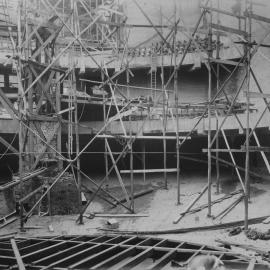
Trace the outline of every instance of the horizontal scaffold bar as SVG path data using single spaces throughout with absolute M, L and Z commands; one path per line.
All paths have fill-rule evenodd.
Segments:
M 178 138 L 175 136 L 142 136 L 137 136 L 131 135 L 133 136 L 125 135 L 114 135 L 116 136 L 110 135 L 97 135 L 96 137 L 98 138 L 113 139 L 119 138 L 130 139 L 130 138 L 135 139 L 145 139 L 162 140 L 164 139 L 169 140 L 175 140 Z M 179 139 L 191 139 L 191 137 L 179 136 Z
M 210 149 L 211 152 L 227 152 L 225 153 L 234 152 L 238 152 L 242 153 L 246 151 L 245 150 L 239 149 Z M 208 149 L 202 149 L 203 152 L 206 153 L 208 152 Z
M 243 36 L 246 36 L 247 34 L 247 32 L 233 28 L 222 25 L 216 24 L 211 24 L 211 27 L 217 30 L 218 30 L 231 33 Z
M 242 63 L 237 63 L 239 62 L 229 60 L 221 59 L 210 58 L 210 61 L 216 63 L 228 65 L 239 66 L 243 67 L 246 66 Z M 207 60 L 206 58 L 205 60 Z
M 142 173 L 153 173 L 168 172 L 177 172 L 177 169 L 175 168 L 170 168 L 166 169 L 148 169 L 142 170 L 144 169 L 134 170 L 121 170 L 120 173 L 127 174 L 132 172 L 137 174 Z
M 270 98 L 270 94 L 261 93 L 257 92 L 250 92 L 244 91 L 244 95 L 247 96 L 247 95 L 251 98 Z
M 242 146 L 241 149 L 210 149 L 211 152 L 223 152 L 230 153 L 228 152 L 245 153 L 247 150 L 248 149 L 244 146 Z M 270 147 L 263 147 L 253 146 L 249 146 L 248 151 L 249 149 L 249 152 L 270 152 Z M 208 152 L 208 149 L 204 149 L 202 150 L 204 153 Z
M 267 22 L 265 23 L 270 23 L 270 18 L 265 17 L 251 13 L 247 15 L 249 15 L 252 19 L 254 19 L 258 21 Z
M 250 151 L 248 152 L 270 152 L 270 147 L 253 146 L 252 146 L 249 146 L 248 150 Z M 246 146 L 241 146 L 241 150 L 245 151 L 247 150 Z

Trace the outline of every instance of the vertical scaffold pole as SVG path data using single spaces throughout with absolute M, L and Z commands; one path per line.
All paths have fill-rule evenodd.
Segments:
M 161 54 L 161 74 L 162 94 L 162 114 L 163 120 L 162 122 L 163 126 L 162 130 L 163 136 L 163 165 L 164 171 L 163 175 L 164 179 L 164 188 L 166 189 L 168 188 L 167 177 L 167 170 L 166 172 L 167 166 L 167 143 L 165 138 L 166 132 L 167 119 L 166 104 L 166 95 L 165 91 L 164 74 L 164 56 L 163 52 L 164 48 L 163 46 L 166 44 L 162 43 Z M 162 12 L 160 7 L 161 25 L 163 24 Z M 161 28 L 161 33 L 163 36 L 163 28 Z
M 105 166 L 106 180 L 107 185 L 108 183 L 108 156 L 106 140 L 107 140 L 105 137 L 104 142 L 104 158 Z M 106 103 L 107 103 L 106 100 L 105 92 L 103 89 L 103 113 L 104 125 L 106 125 L 107 120 Z M 103 84 L 104 82 L 104 72 L 101 71 L 101 78 Z M 106 128 L 107 130 L 106 126 L 104 131 L 106 134 Z
M 165 138 L 166 134 L 167 117 L 167 113 L 165 107 L 166 106 L 165 103 L 166 103 L 165 92 L 164 83 L 163 85 L 163 110 L 163 133 L 163 161 L 164 175 L 163 173 L 164 181 L 164 188 L 167 189 L 168 187 L 167 170 L 167 142 Z
M 211 175 L 212 171 L 211 152 L 211 106 L 210 101 L 211 103 L 212 83 L 211 65 L 212 47 L 212 30 L 211 26 L 212 22 L 212 14 L 210 11 L 209 15 L 208 36 L 208 217 L 212 216 L 211 215 L 211 193 L 212 179 Z M 210 4 L 212 8 L 212 0 L 210 0 Z
M 58 114 L 61 110 L 61 88 L 60 75 L 58 72 L 56 76 L 56 81 L 58 81 L 57 85 L 55 85 L 56 97 L 56 108 Z M 60 154 L 62 150 L 62 128 L 61 123 L 58 129 L 57 136 L 57 150 Z M 63 168 L 63 161 L 59 156 L 59 160 L 57 161 L 58 167 L 58 169 L 60 172 Z M 58 116 L 61 122 L 62 122 L 62 116 L 60 115 Z
M 219 157 L 219 153 L 217 150 L 216 155 L 216 193 L 219 194 L 220 190 L 220 174 Z M 219 59 L 220 57 L 220 34 L 218 31 L 217 36 L 217 41 L 216 58 Z M 217 63 L 217 85 L 216 83 L 217 92 L 219 91 L 220 83 L 220 65 L 221 64 Z M 218 115 L 216 112 L 216 131 L 218 131 L 219 127 Z M 219 136 L 217 136 L 216 141 L 216 149 L 219 149 Z M 217 13 L 217 24 L 220 25 L 220 15 L 221 14 Z M 217 5 L 218 3 L 218 9 L 220 9 L 220 0 L 218 0 Z
M 133 212 L 134 212 L 134 182 L 133 163 L 133 146 L 132 131 L 132 127 L 131 114 L 129 117 L 129 126 L 130 140 L 129 138 L 130 143 L 129 148 L 130 146 L 130 189 L 131 203 L 130 207 Z M 130 80 L 129 66 L 127 65 L 126 71 L 126 75 L 127 93 L 128 98 L 130 101 L 130 86 L 129 88 Z
M 73 82 L 74 98 L 74 108 L 75 106 L 74 115 L 75 126 L 76 146 L 76 154 L 78 157 L 79 151 L 80 153 L 79 136 L 79 132 L 78 113 L 78 106 L 76 90 L 76 83 L 75 72 L 73 69 L 73 79 L 72 77 L 74 84 Z M 81 174 L 80 157 L 79 157 L 76 162 L 77 172 L 78 189 L 79 195 L 79 224 L 83 224 L 83 212 L 82 201 L 82 191 Z
M 249 110 L 250 106 L 250 99 L 249 95 L 250 89 L 250 74 L 251 54 L 251 50 L 250 46 L 251 42 L 252 26 L 251 11 L 252 13 L 252 1 L 248 0 L 246 4 L 248 11 L 249 16 L 248 17 L 248 35 L 247 56 L 247 62 L 246 66 L 247 70 L 247 77 L 246 79 L 247 83 L 247 87 L 246 92 L 247 90 L 246 99 L 247 106 L 246 115 L 246 150 L 245 171 L 245 226 L 244 226 L 246 231 L 248 228 L 248 207 L 250 196 L 250 179 L 249 175 L 250 165 L 250 156 L 249 147 L 250 143 L 249 138 L 250 130 L 249 132 L 250 124 L 250 114 Z
M 21 55 L 21 46 L 22 42 L 21 37 L 21 19 L 22 6 L 23 2 L 21 1 L 20 0 L 18 7 L 18 18 L 17 22 L 18 32 L 18 48 L 20 56 L 18 62 L 18 66 L 17 70 L 18 74 L 18 97 L 19 119 L 19 175 L 20 183 L 19 187 L 20 191 L 20 199 L 24 198 L 23 197 L 23 180 L 22 182 L 24 166 L 23 161 L 23 148 L 24 142 L 23 133 L 23 126 L 22 122 L 23 112 L 23 98 L 22 100 L 23 90 L 21 76 L 21 63 L 20 59 Z M 21 201 L 19 206 L 20 212 L 20 230 L 22 231 L 24 228 L 23 206 L 23 204 Z
M 176 165 L 177 173 L 176 177 L 177 185 L 177 205 L 180 205 L 181 202 L 180 197 L 180 150 L 179 131 L 179 122 L 178 99 L 178 79 L 177 60 L 176 45 L 177 27 L 176 27 L 175 27 L 174 35 L 174 89 L 175 105 L 176 125 Z M 175 25 L 176 26 L 176 11 L 177 11 L 176 0 L 175 2 Z
M 78 156 L 80 152 L 80 146 L 79 142 L 80 142 L 79 138 L 78 107 L 77 95 L 76 86 L 76 81 L 75 68 L 73 68 L 73 71 L 71 76 L 72 82 L 72 89 L 74 97 L 74 117 L 75 131 L 76 151 L 76 156 Z M 76 159 L 77 175 L 78 191 L 79 199 L 78 197 L 79 203 L 79 225 L 83 224 L 83 217 L 82 196 L 82 189 L 81 176 L 80 157 Z M 78 35 L 78 26 L 77 28 L 78 17 L 77 4 L 76 0 L 72 0 L 73 16 L 73 29 L 75 30 L 75 34 Z M 72 60 L 72 64 L 74 65 L 74 63 Z M 70 121 L 72 124 L 72 119 Z M 73 125 L 70 127 L 73 128 Z M 74 57 L 74 55 L 71 56 Z

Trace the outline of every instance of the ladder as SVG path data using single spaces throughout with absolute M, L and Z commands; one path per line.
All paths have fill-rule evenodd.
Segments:
M 154 101 L 156 95 L 156 91 L 155 91 L 157 87 L 157 58 L 156 54 L 152 53 L 151 58 L 151 72 L 150 70 L 151 74 L 151 95 Z

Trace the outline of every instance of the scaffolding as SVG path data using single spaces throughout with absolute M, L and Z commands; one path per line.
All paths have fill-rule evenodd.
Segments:
M 88 235 L 45 237 L 19 237 L 15 239 L 7 237 L 0 240 L 1 248 L 1 265 L 6 268 L 12 266 L 24 269 L 31 267 L 35 269 L 67 268 L 74 269 L 90 268 L 105 269 L 112 267 L 119 269 L 130 269 L 135 267 L 140 268 L 144 266 L 146 260 L 148 269 L 154 269 L 166 267 L 178 267 L 188 265 L 197 255 L 214 255 L 224 262 L 225 266 L 231 268 L 240 266 L 245 269 L 252 266 L 256 269 L 267 269 L 267 265 L 262 261 L 256 262 L 248 256 L 235 253 L 228 249 L 206 245 L 201 245 L 188 242 L 150 237 L 121 235 Z M 259 253 L 265 254 L 265 252 L 252 246 L 244 245 L 249 250 L 255 250 Z M 222 244 L 226 244 L 226 241 L 219 240 Z M 13 251 L 16 256 L 11 258 Z
M 42 19 L 37 18 L 29 1 L 22 1 L 19 7 L 17 29 L 18 33 L 16 41 L 11 37 L 14 53 L 13 59 L 16 65 L 18 80 L 18 111 L 10 102 L 2 91 L 0 93 L 2 102 L 14 119 L 19 121 L 19 179 L 18 183 L 23 191 L 25 178 L 34 177 L 51 164 L 58 166 L 58 173 L 51 182 L 42 185 L 42 194 L 31 209 L 26 212 L 23 207 L 23 201 L 41 190 L 21 192 L 19 201 L 20 205 L 20 217 L 22 229 L 28 218 L 44 199 L 50 200 L 50 191 L 67 170 L 72 172 L 78 191 L 80 213 L 77 221 L 82 225 L 84 212 L 101 190 L 108 196 L 107 202 L 120 205 L 131 213 L 135 213 L 134 200 L 134 173 L 143 173 L 144 181 L 148 172 L 164 172 L 164 188 L 168 188 L 167 172 L 176 172 L 177 187 L 176 202 L 181 204 L 180 191 L 181 184 L 180 167 L 180 158 L 181 148 L 193 135 L 199 124 L 204 123 L 204 128 L 207 133 L 207 149 L 202 150 L 207 154 L 208 182 L 199 195 L 173 223 L 178 223 L 181 219 L 206 192 L 208 192 L 208 217 L 212 216 L 212 168 L 215 160 L 217 189 L 219 193 L 220 166 L 225 163 L 235 170 L 242 187 L 242 198 L 245 203 L 245 229 L 248 229 L 248 206 L 250 191 L 250 165 L 250 152 L 259 151 L 270 173 L 270 166 L 265 154 L 269 149 L 260 145 L 256 129 L 269 107 L 267 100 L 270 96 L 264 93 L 251 66 L 251 61 L 269 33 L 267 32 L 262 40 L 256 43 L 252 42 L 252 21 L 257 20 L 270 23 L 269 19 L 254 14 L 251 0 L 246 2 L 245 12 L 237 15 L 213 6 L 211 0 L 201 7 L 202 11 L 192 33 L 179 26 L 182 20 L 175 15 L 168 35 L 164 36 L 162 30 L 166 25 L 155 25 L 136 0 L 133 1 L 150 25 L 146 26 L 154 29 L 162 44 L 159 50 L 161 61 L 161 89 L 157 89 L 157 56 L 155 51 L 151 57 L 151 99 L 145 104 L 134 105 L 131 93 L 130 78 L 133 74 L 129 64 L 136 55 L 129 55 L 128 36 L 120 40 L 121 32 L 126 26 L 121 14 L 111 6 L 103 8 L 111 15 L 120 15 L 113 23 L 104 21 L 104 13 L 98 4 L 94 8 L 82 0 L 69 0 L 67 6 L 63 8 L 65 1 L 59 1 L 40 0 L 34 1 L 42 14 Z M 100 73 L 99 90 L 108 87 L 108 96 L 103 92 L 102 100 L 103 118 L 103 126 L 98 130 L 94 130 L 94 134 L 84 147 L 80 149 L 77 85 L 75 69 L 77 68 L 75 58 L 86 56 L 90 58 Z M 201 50 L 208 73 L 208 101 L 199 107 L 202 111 L 192 128 L 184 136 L 180 135 L 182 105 L 179 101 L 179 87 L 178 83 L 181 78 L 180 70 L 192 44 Z M 105 175 L 99 183 L 83 172 L 80 163 L 80 157 L 97 138 L 104 140 Z M 92 31 L 99 31 L 103 45 L 101 52 L 108 48 L 115 52 L 121 60 L 121 67 L 112 76 L 109 72 L 108 65 L 105 61 L 100 65 L 93 52 L 98 51 L 94 45 L 84 38 L 85 34 Z M 220 59 L 220 36 L 226 33 L 232 33 L 241 37 L 243 49 L 239 61 Z M 163 142 L 163 168 L 159 169 L 146 168 L 146 148 L 144 143 L 148 140 L 159 140 Z M 229 144 L 224 125 L 229 116 L 234 117 L 241 130 L 246 132 L 245 144 L 239 149 L 233 149 Z M 162 136 L 143 135 L 144 124 L 156 113 L 156 107 L 162 102 Z M 113 170 L 116 174 L 125 198 L 126 204 L 103 188 Z M 266 107 L 255 124 L 251 124 L 250 118 L 251 104 L 250 99 L 254 97 L 262 98 Z M 245 73 L 236 92 L 229 97 L 225 87 L 240 68 L 244 69 Z M 84 207 L 81 200 L 82 188 L 81 177 L 87 178 L 95 187 L 95 191 Z M 175 140 L 176 167 L 167 168 L 167 140 Z M 195 37 L 203 20 L 207 22 L 207 28 L 202 30 L 207 33 L 207 49 L 201 49 Z M 176 54 L 177 46 L 176 42 L 177 32 L 184 30 L 189 39 L 184 48 L 180 58 Z M 171 53 L 172 71 L 167 81 L 165 81 L 163 60 L 165 46 Z M 134 170 L 134 156 L 138 154 L 134 149 L 134 141 L 142 140 L 142 169 Z M 235 109 L 240 92 L 244 92 L 246 98 L 245 107 L 246 119 L 239 118 Z M 135 133 L 132 128 L 132 112 L 141 109 L 147 113 Z M 222 25 L 219 18 L 219 14 L 236 18 L 239 22 L 239 30 Z M 64 126 L 68 127 L 67 155 L 63 154 L 61 130 Z M 119 121 L 121 129 L 120 135 L 111 134 L 108 128 L 113 121 Z M 245 168 L 236 164 L 234 152 L 245 154 Z M 129 170 L 118 169 L 118 162 L 127 155 L 129 159 Z M 61 107 L 61 99 L 64 92 L 68 95 L 68 108 L 63 111 Z M 167 135 L 168 118 L 174 123 L 175 135 Z M 69 68 L 60 67 L 59 59 L 68 54 Z M 111 139 L 122 145 L 122 151 L 117 153 L 112 150 Z M 127 172 L 130 176 L 130 191 L 128 192 L 122 177 Z M 223 83 L 220 78 L 220 71 L 223 67 L 230 73 Z M 260 91 L 255 93 L 250 90 L 250 81 L 252 77 Z M 222 160 L 218 155 L 223 152 L 230 154 L 231 162 Z M 124 74 L 126 78 L 126 84 L 121 86 L 117 82 L 117 78 Z M 217 36 L 216 56 L 213 47 L 213 33 Z M 220 149 L 220 138 L 224 140 L 227 149 Z M 250 146 L 251 136 L 255 138 L 257 146 Z M 174 104 L 169 104 L 169 94 L 174 95 Z M 116 109 L 116 116 L 110 117 L 111 107 Z M 57 43 L 63 36 L 68 37 L 68 41 Z M 225 97 L 225 105 L 220 103 L 220 95 Z M 227 64 L 234 66 L 232 71 L 226 68 Z M 216 24 L 213 18 L 213 14 L 218 14 Z M 174 90 L 167 89 L 172 81 Z M 65 113 L 69 114 L 67 120 L 61 116 Z M 121 103 L 115 93 L 122 97 Z M 125 87 L 126 95 L 120 90 Z M 241 171 L 245 171 L 245 176 L 241 176 Z M 213 94 L 214 87 L 218 91 Z M 221 110 L 225 114 L 220 117 Z M 215 79 L 216 87 L 212 86 Z M 80 80 L 86 82 L 91 80 Z

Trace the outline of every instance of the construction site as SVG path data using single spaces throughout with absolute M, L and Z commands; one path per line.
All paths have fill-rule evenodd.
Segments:
M 264 0 L 0 0 L 0 269 L 181 269 L 194 270 L 245 269 L 249 270 L 270 269 L 270 130 L 270 1 Z

